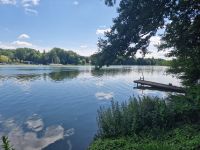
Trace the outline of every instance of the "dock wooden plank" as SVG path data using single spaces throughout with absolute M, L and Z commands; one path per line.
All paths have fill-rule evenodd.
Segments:
M 134 83 L 141 84 L 141 85 L 145 85 L 158 88 L 167 89 L 181 92 L 185 92 L 185 90 L 183 88 L 171 85 L 164 84 L 150 81 L 142 80 L 135 80 Z

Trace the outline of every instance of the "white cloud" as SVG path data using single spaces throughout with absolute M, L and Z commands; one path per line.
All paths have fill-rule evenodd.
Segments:
M 15 0 L 0 0 L 0 4 L 4 4 L 15 5 L 19 3 L 19 5 L 21 5 L 24 9 L 26 14 L 30 14 L 37 15 L 38 13 L 38 12 L 36 9 L 32 9 L 36 6 L 39 5 L 40 1 L 41 0 L 17 0 L 19 1 Z
M 39 47 L 42 51 L 44 48 L 42 48 L 32 44 L 32 43 L 20 40 L 15 40 L 17 41 L 9 42 L 0 42 L 0 48 L 7 49 L 13 49 L 26 47 L 31 48 L 39 49 Z
M 86 48 L 82 49 L 84 48 L 80 49 L 75 49 L 71 48 L 69 49 L 74 49 L 72 50 L 80 55 L 85 56 L 90 56 L 96 52 L 97 52 L 97 50 Z M 68 49 L 70 48 L 66 48 L 66 50 Z
M 16 4 L 16 0 L 0 0 L 0 4 L 6 4 L 15 5 Z
M 13 49 L 16 48 L 12 45 L 10 44 L 12 43 L 8 43 L 0 42 L 0 48 L 7 49 Z
M 38 11 L 34 9 L 26 8 L 25 9 L 25 13 L 27 14 L 38 15 Z
M 40 0 L 22 0 L 22 5 L 25 7 L 27 7 L 39 5 Z
M 75 5 L 79 5 L 79 2 L 78 1 L 74 1 L 73 4 Z
M 53 46 L 45 47 L 47 46 L 42 46 L 21 40 L 15 40 L 17 41 L 9 42 L 1 42 L 0 40 L 0 48 L 7 49 L 13 49 L 26 47 L 35 49 L 41 51 L 39 52 L 43 52 L 45 50 L 47 52 L 51 50 L 53 48 L 57 46 Z M 78 47 L 59 47 L 66 50 L 72 50 L 78 54 L 84 56 L 90 56 L 96 52 L 97 52 L 97 50 L 96 46 L 91 46 L 85 45 L 81 45 L 81 48 L 80 46 Z M 22 86 L 25 87 L 25 84 Z M 87 48 L 85 47 L 87 46 Z
M 97 29 L 96 32 L 97 35 L 103 35 L 107 32 L 110 32 L 112 30 L 109 28 L 105 29 Z
M 154 36 L 150 38 L 150 44 L 155 45 L 159 45 L 161 42 L 161 37 L 159 36 Z
M 154 57 L 155 58 L 170 59 L 171 58 L 167 58 L 166 55 L 169 51 L 158 51 L 157 45 L 158 46 L 161 42 L 161 37 L 159 36 L 154 36 L 150 38 L 150 43 L 148 49 L 149 53 L 145 55 L 145 58 L 150 58 Z M 137 59 L 138 58 L 142 57 L 142 54 L 138 51 L 136 55 Z
M 26 14 L 37 15 L 38 13 L 38 11 L 32 8 L 34 7 L 38 5 L 39 5 L 40 1 L 41 0 L 22 0 L 21 3 L 21 4 L 24 8 Z
M 21 5 L 26 8 L 29 7 L 31 7 L 39 5 L 40 1 L 41 0 L 21 0 Z M 13 5 L 17 4 L 17 0 L 0 0 L 0 4 L 8 4 Z
M 33 46 L 32 43 L 27 42 L 23 41 L 20 41 L 18 40 L 11 43 L 11 44 L 15 46 L 16 47 L 29 47 Z
M 145 58 L 152 58 L 152 57 L 157 59 L 161 58 L 162 59 L 170 59 L 165 56 L 167 53 L 168 52 L 163 51 L 159 51 L 155 49 L 151 49 L 153 48 L 149 49 L 149 53 L 145 55 Z M 135 55 L 138 57 L 141 57 L 141 55 L 139 54 Z
M 161 37 L 159 36 L 154 36 L 150 38 L 150 44 L 148 48 L 148 49 L 150 53 L 145 56 L 148 58 L 152 58 L 152 57 L 156 58 L 169 59 L 171 58 L 167 58 L 166 55 L 169 51 L 158 51 L 158 50 L 157 46 L 161 44 Z
M 30 36 L 26 34 L 22 34 L 18 36 L 18 39 L 29 39 L 30 37 Z

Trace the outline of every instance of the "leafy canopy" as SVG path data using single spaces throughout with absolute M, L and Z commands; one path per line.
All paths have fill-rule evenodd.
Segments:
M 176 60 L 171 70 L 172 71 L 179 74 L 181 78 L 190 83 L 196 83 L 200 76 L 200 8 L 200 0 L 120 0 L 119 7 L 117 10 L 119 14 L 119 16 L 113 20 L 113 25 L 110 32 L 107 32 L 104 38 L 99 39 L 98 45 L 99 47 L 98 60 L 96 64 L 97 66 L 101 67 L 104 65 L 110 65 L 114 61 L 120 57 L 132 57 L 139 49 L 144 55 L 148 52 L 147 49 L 151 37 L 156 35 L 157 31 L 160 29 L 165 29 L 165 31 L 162 35 L 162 43 L 160 46 L 160 50 L 166 49 L 170 49 L 169 57 L 170 56 L 176 57 Z M 106 5 L 113 6 L 116 2 L 116 0 L 105 0 Z

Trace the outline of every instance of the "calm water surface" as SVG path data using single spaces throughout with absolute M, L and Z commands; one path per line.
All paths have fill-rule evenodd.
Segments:
M 80 66 L 72 67 L 33 66 L 0 66 L 0 136 L 4 135 L 8 135 L 16 150 L 85 150 L 88 146 L 97 131 L 97 126 L 96 119 L 97 109 L 101 106 L 106 106 L 110 105 L 110 100 L 119 101 L 123 101 L 127 100 L 132 96 L 139 96 L 143 95 L 163 97 L 167 96 L 167 92 L 134 89 L 135 85 L 132 81 L 138 79 L 143 73 L 146 80 L 155 81 L 165 83 L 173 83 L 173 85 L 179 85 L 179 81 L 171 76 L 165 73 L 167 67 L 137 66 L 122 67 L 124 66 L 106 68 L 101 71 L 96 71 L 91 67 Z

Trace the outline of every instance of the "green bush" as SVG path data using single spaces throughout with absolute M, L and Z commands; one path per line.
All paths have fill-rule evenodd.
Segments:
M 200 126 L 198 125 L 184 125 L 180 127 L 167 132 L 156 138 L 149 136 L 132 136 L 124 137 L 99 139 L 95 141 L 94 141 L 92 145 L 90 145 L 89 150 L 199 150 L 200 148 Z
M 157 136 L 166 131 L 187 123 L 197 123 L 200 119 L 200 101 L 198 92 L 200 88 L 196 87 L 188 91 L 186 95 L 182 95 L 170 96 L 168 98 L 164 99 L 146 97 L 140 98 L 132 98 L 127 102 L 123 102 L 121 105 L 117 102 L 111 101 L 111 107 L 108 108 L 102 107 L 98 110 L 98 115 L 97 120 L 99 129 L 97 133 L 97 137 L 104 138 L 135 135 L 146 134 Z
M 165 128 L 168 126 L 172 125 L 173 121 L 168 118 L 172 115 L 170 115 L 170 111 L 167 106 L 167 105 L 164 100 L 160 100 L 159 98 L 155 98 L 145 97 L 143 98 L 138 98 L 140 99 L 132 98 L 128 101 L 130 102 L 125 102 L 121 104 L 120 106 L 118 102 L 116 102 L 112 101 L 111 106 L 110 108 L 100 108 L 98 112 L 98 122 L 99 130 L 97 136 L 100 137 L 106 137 L 104 138 L 120 136 L 131 135 L 137 134 L 141 132 L 145 132 L 150 130 L 155 132 L 156 130 Z

